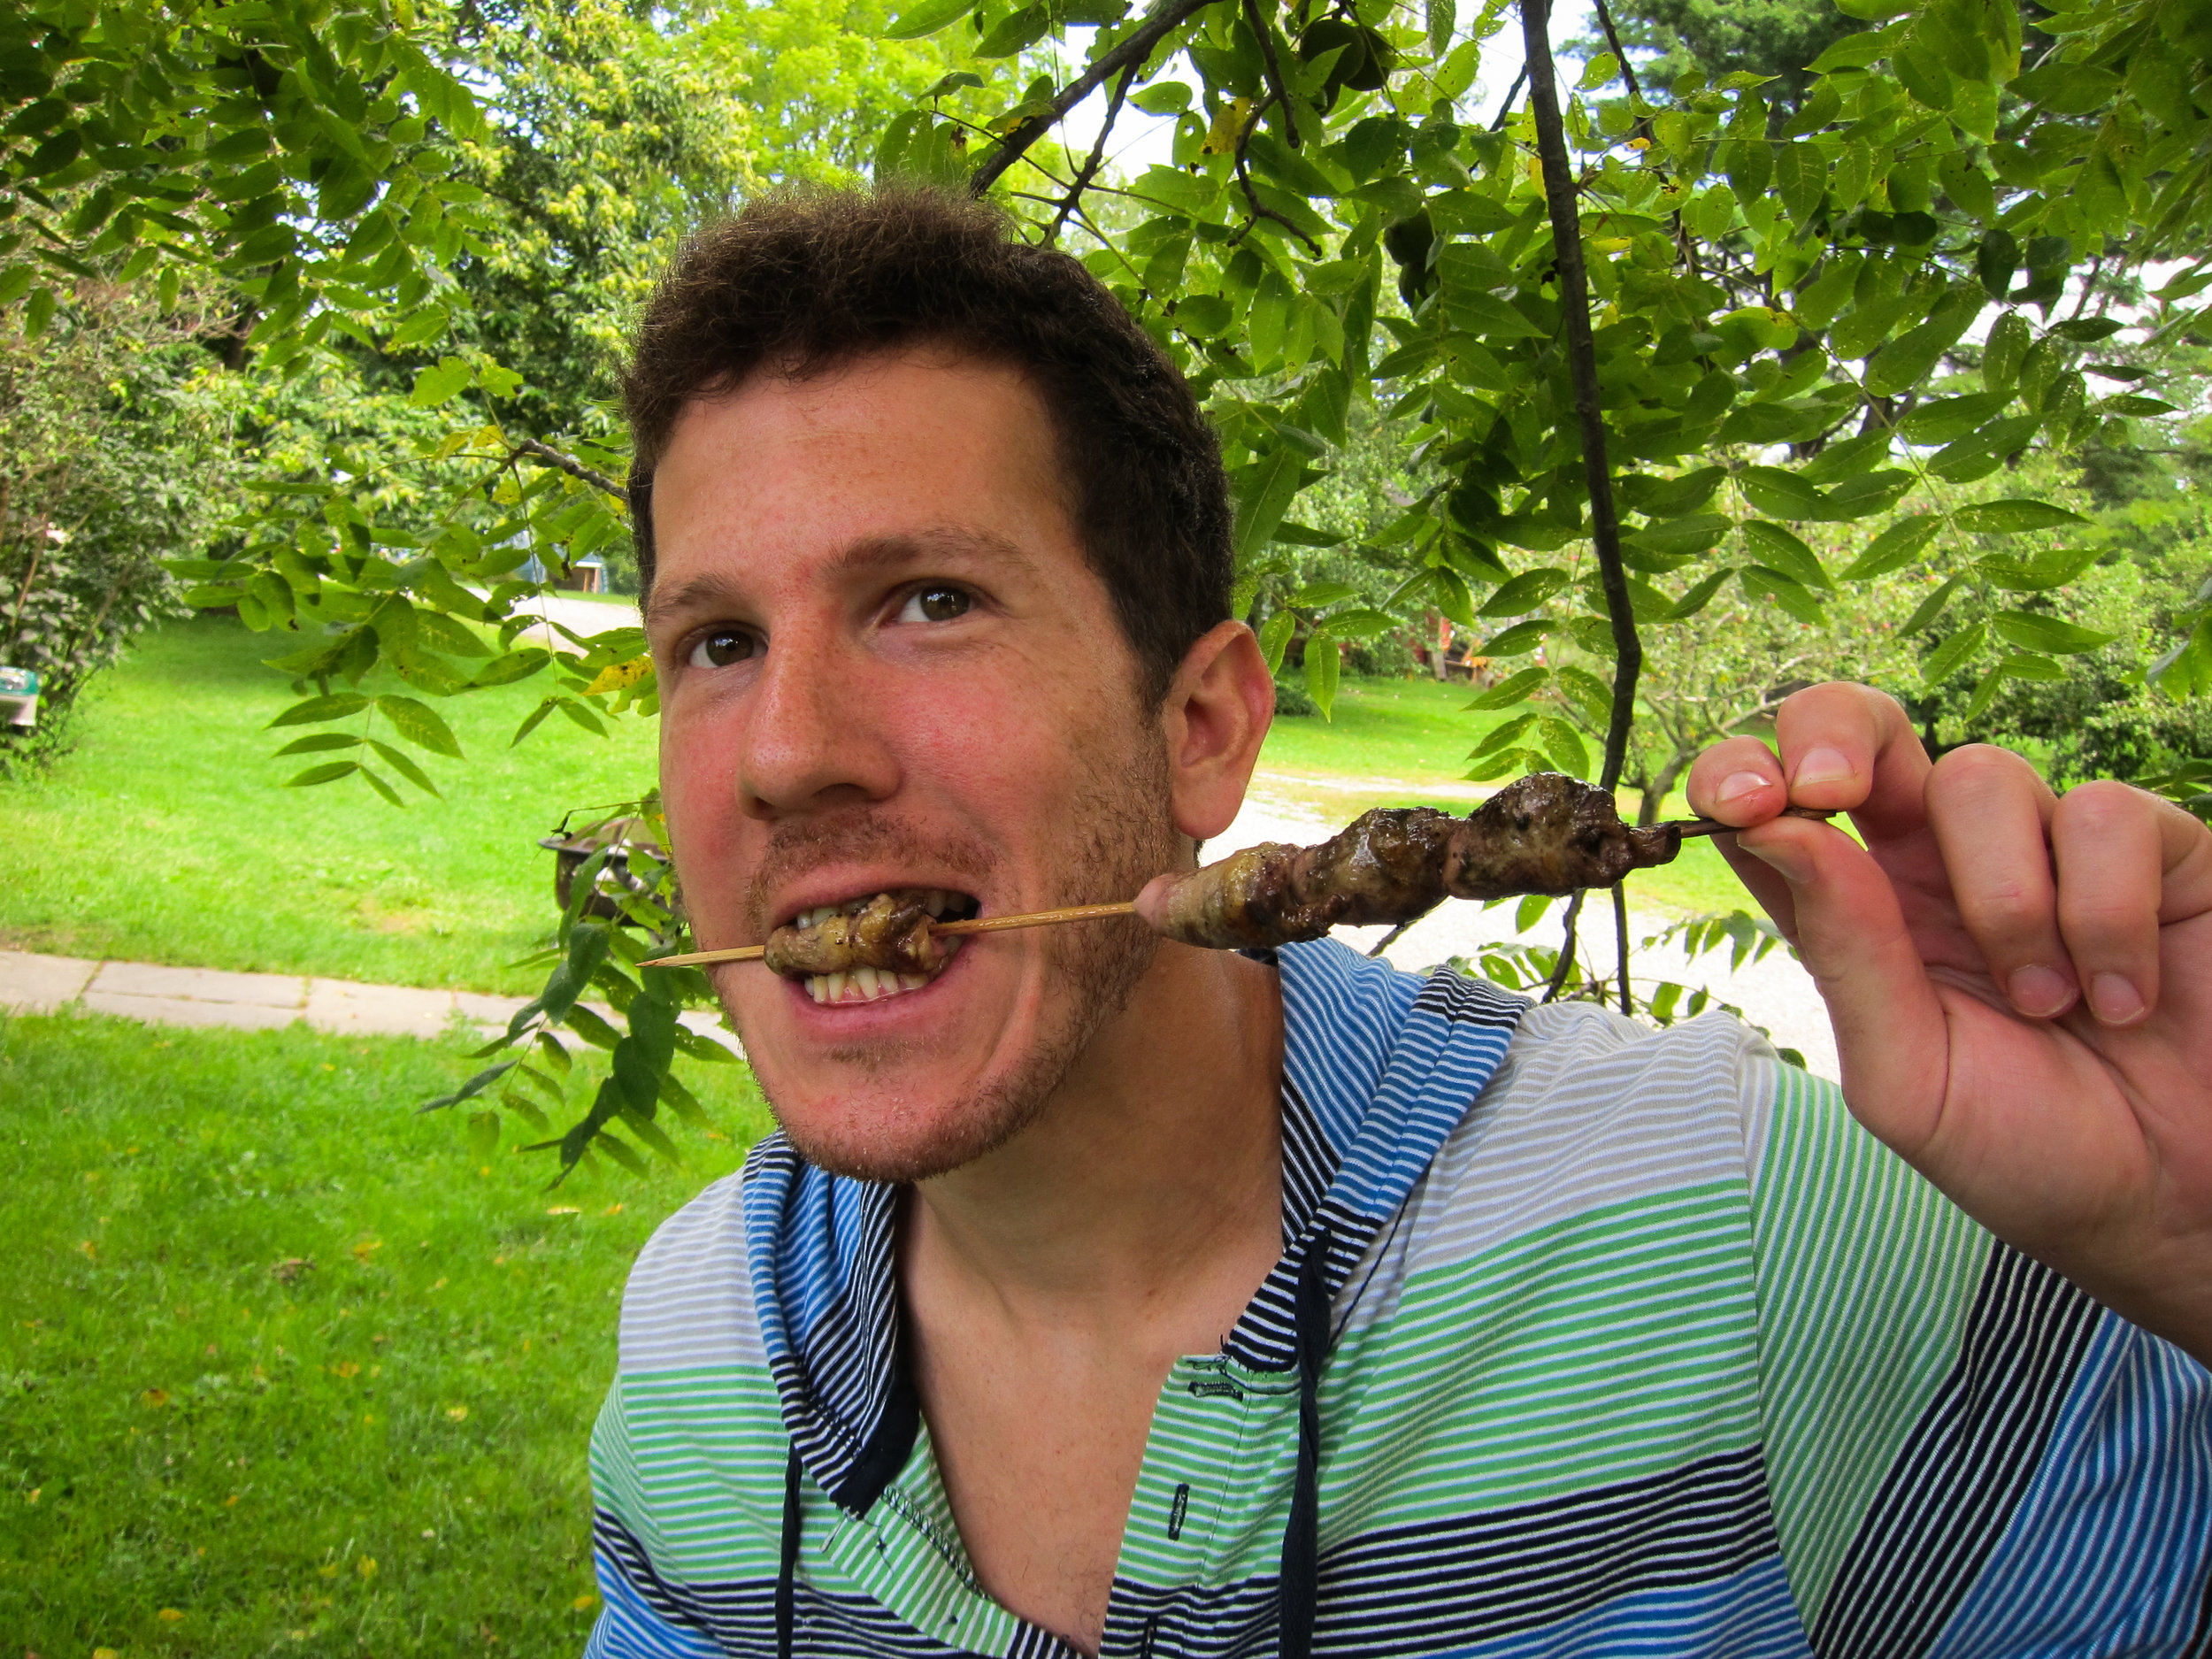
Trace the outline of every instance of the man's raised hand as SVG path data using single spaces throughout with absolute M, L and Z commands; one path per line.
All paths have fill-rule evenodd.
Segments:
M 1863 686 L 1832 683 L 1796 694 L 1778 713 L 1778 757 L 1755 738 L 1724 741 L 1699 757 L 1687 786 L 1691 810 L 1746 828 L 1717 844 L 1813 972 L 1834 1024 L 1846 1100 L 1859 1120 L 1992 1232 L 2060 1271 L 2113 1309 L 2212 1363 L 2212 831 L 2172 803 L 2116 782 L 2089 782 L 2057 797 L 2020 756 L 1985 745 L 1957 749 L 1932 764 L 1897 703 Z M 1847 810 L 1865 847 L 1827 823 L 1776 815 L 1787 806 Z

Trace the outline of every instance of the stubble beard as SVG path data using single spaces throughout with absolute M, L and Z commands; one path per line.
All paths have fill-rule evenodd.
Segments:
M 872 1079 L 882 1095 L 841 1125 L 843 1134 L 821 1134 L 799 1114 L 785 1111 L 767 1078 L 760 1079 L 771 1110 L 792 1146 L 810 1163 L 833 1174 L 870 1182 L 910 1184 L 949 1173 L 1004 1147 L 1037 1121 L 1108 1021 L 1123 1011 L 1155 956 L 1160 941 L 1145 927 L 1118 922 L 1039 930 L 1048 992 L 1036 1033 L 1017 1063 L 956 1102 L 933 1107 L 930 1128 L 918 1131 L 898 1091 L 899 1071 L 925 1056 L 930 1043 L 831 1049 L 830 1058 Z M 1117 901 L 1134 894 L 1153 876 L 1172 867 L 1183 845 L 1171 820 L 1167 760 L 1161 735 L 1148 725 L 1139 730 L 1128 751 L 1094 771 L 1095 783 L 1072 803 L 1050 886 L 1050 906 Z

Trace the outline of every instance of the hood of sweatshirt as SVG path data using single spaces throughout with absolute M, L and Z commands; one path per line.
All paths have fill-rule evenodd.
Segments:
M 1286 1033 L 1282 1088 L 1283 1253 L 1224 1345 L 1233 1358 L 1258 1370 L 1291 1371 L 1315 1351 L 1315 1308 L 1325 1312 L 1501 1064 L 1527 1002 L 1486 983 L 1442 969 L 1423 979 L 1324 939 L 1271 953 L 1281 979 Z M 919 1401 L 902 1362 L 894 1247 L 895 1187 L 832 1176 L 806 1164 L 780 1132 L 760 1141 L 746 1163 L 742 1198 L 755 1310 L 796 1463 L 843 1509 L 862 1515 L 907 1462 L 919 1426 Z

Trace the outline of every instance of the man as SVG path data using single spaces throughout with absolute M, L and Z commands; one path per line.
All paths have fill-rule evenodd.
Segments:
M 1538 1007 L 1448 972 L 1421 979 L 1323 941 L 1257 957 L 1181 948 L 1125 921 L 974 938 L 934 976 L 782 979 L 726 966 L 717 982 L 781 1127 L 648 1247 L 625 1300 L 620 1369 L 594 1441 L 603 1655 L 2176 1654 L 2212 1632 L 2212 834 L 2167 803 L 2101 785 L 2055 800 L 2016 757 L 1968 750 L 1932 770 L 1895 706 L 1861 687 L 1823 687 L 1785 707 L 1778 744 L 1722 743 L 1695 770 L 1691 804 L 1750 828 L 1724 850 L 1813 966 L 1833 1011 L 1851 1110 L 1730 1019 L 1652 1033 L 1587 1005 Z M 1228 509 L 1216 447 L 1175 371 L 1074 260 L 1013 242 L 987 209 L 896 194 L 772 201 L 695 241 L 648 310 L 629 380 L 639 544 L 663 708 L 663 784 L 674 854 L 702 948 L 754 942 L 791 918 L 905 887 L 988 915 L 1131 895 L 1232 822 L 1271 714 L 1271 682 L 1249 630 L 1229 617 Z M 1778 811 L 1786 802 L 1849 810 L 1866 842 Z

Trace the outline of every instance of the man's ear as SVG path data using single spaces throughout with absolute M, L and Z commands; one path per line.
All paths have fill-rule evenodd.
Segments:
M 1236 817 L 1273 716 L 1274 685 L 1253 631 L 1240 621 L 1223 621 L 1195 642 L 1185 657 L 1163 706 L 1162 716 L 1177 828 L 1200 841 L 1219 836 Z

